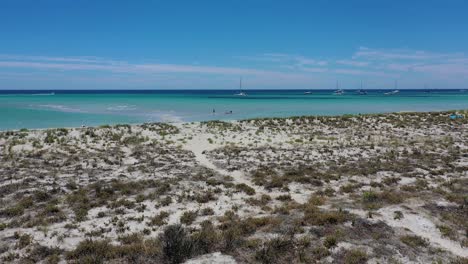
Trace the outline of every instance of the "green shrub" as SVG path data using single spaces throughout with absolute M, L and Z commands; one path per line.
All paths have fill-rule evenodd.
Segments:
M 357 189 L 361 187 L 361 186 L 357 184 L 353 184 L 349 183 L 349 184 L 341 186 L 340 189 L 341 192 L 346 193 L 352 193 Z
M 101 241 L 96 240 L 86 239 L 78 244 L 78 245 L 73 251 L 66 253 L 66 258 L 69 260 L 75 260 L 79 263 L 102 263 L 107 260 L 111 259 L 115 256 L 115 252 L 114 248 L 109 241 L 105 240 L 99 240 Z
M 437 227 L 443 236 L 447 237 L 452 238 L 456 236 L 454 230 L 448 226 L 444 225 L 437 225 Z
M 261 263 L 267 264 L 274 263 L 280 263 L 279 259 L 286 257 L 286 255 L 294 249 L 294 244 L 291 240 L 283 238 L 276 238 L 267 242 L 257 251 L 255 255 L 255 259 Z
M 368 258 L 367 253 L 361 250 L 357 249 L 353 249 L 348 251 L 347 251 L 344 256 L 344 263 L 347 264 L 362 264 L 367 262 Z
M 329 236 L 325 237 L 325 239 L 323 243 L 324 246 L 329 249 L 336 246 L 337 244 L 337 238 L 334 236 Z
M 169 213 L 165 211 L 161 211 L 160 213 L 150 218 L 149 219 L 149 223 L 148 221 L 147 225 L 152 226 L 161 226 L 166 224 L 166 220 L 165 219 L 169 217 Z
M 207 208 L 202 209 L 201 213 L 203 216 L 212 215 L 214 214 L 214 210 L 211 208 L 207 207 Z
M 32 236 L 28 234 L 15 234 L 15 235 L 18 239 L 18 241 L 16 245 L 16 248 L 21 249 L 31 244 L 32 240 Z
M 399 220 L 403 218 L 404 216 L 402 212 L 398 210 L 396 211 L 394 211 L 394 220 Z
M 181 263 L 187 259 L 191 256 L 194 248 L 193 242 L 185 230 L 181 225 L 171 225 L 166 227 L 164 231 L 160 236 L 160 238 L 162 245 L 163 256 L 168 263 L 175 264 Z
M 371 191 L 367 191 L 363 193 L 362 198 L 363 202 L 366 203 L 372 203 L 377 201 L 378 200 L 378 196 L 375 192 Z
M 195 251 L 199 254 L 206 254 L 212 252 L 217 244 L 219 243 L 219 236 L 215 228 L 212 223 L 208 221 L 205 221 L 201 223 L 201 229 L 193 235 L 193 239 L 195 246 Z
M 9 207 L 0 212 L 0 216 L 1 215 L 8 217 L 17 217 L 23 215 L 24 211 L 24 207 L 20 205 L 14 205 L 16 206 Z
M 240 183 L 235 186 L 238 191 L 242 191 L 248 195 L 255 195 L 255 189 L 251 187 L 244 183 Z
M 325 202 L 325 197 L 317 195 L 313 195 L 309 198 L 308 203 L 309 204 L 317 206 L 323 205 Z
M 304 215 L 303 219 L 304 223 L 312 225 L 333 225 L 345 222 L 345 221 L 349 220 L 350 215 L 341 210 L 335 211 L 322 211 L 317 207 L 313 205 L 307 205 L 304 210 Z
M 407 235 L 400 237 L 400 240 L 407 245 L 413 248 L 421 247 L 425 247 L 429 245 L 429 243 L 424 239 L 419 236 L 415 235 Z
M 285 194 L 281 195 L 278 195 L 280 196 L 276 197 L 277 200 L 282 201 L 291 201 L 292 199 L 291 195 L 289 194 Z
M 189 225 L 193 223 L 197 217 L 198 216 L 198 212 L 196 211 L 185 211 L 180 218 L 180 222 L 184 224 Z

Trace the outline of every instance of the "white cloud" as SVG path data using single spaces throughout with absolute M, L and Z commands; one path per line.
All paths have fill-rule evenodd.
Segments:
M 336 79 L 336 75 L 347 75 L 347 79 L 367 77 L 381 82 L 386 81 L 390 78 L 406 78 L 414 83 L 418 80 L 426 81 L 441 79 L 447 80 L 451 78 L 460 83 L 468 78 L 468 57 L 461 53 L 441 53 L 403 49 L 376 49 L 361 47 L 347 57 L 318 59 L 299 55 L 279 53 L 267 53 L 256 56 L 242 56 L 237 59 L 248 60 L 249 67 L 230 67 L 205 65 L 189 63 L 185 64 L 153 63 L 130 62 L 94 57 L 67 57 L 33 56 L 0 54 L 0 74 L 5 78 L 15 78 L 13 69 L 19 69 L 18 73 L 27 70 L 38 70 L 29 72 L 42 72 L 54 79 L 54 73 L 62 73 L 67 74 L 64 78 L 89 80 L 100 79 L 95 83 L 101 83 L 114 80 L 130 83 L 141 83 L 147 80 L 149 84 L 161 76 L 169 83 L 174 84 L 183 79 L 202 84 L 209 83 L 222 83 L 240 76 L 247 76 L 251 83 L 271 87 L 290 84 L 305 86 L 312 82 L 316 83 Z
M 364 61 L 346 60 L 339 60 L 335 62 L 338 64 L 339 64 L 351 66 L 358 67 L 364 67 L 369 65 L 370 63 L 371 62 Z
M 254 61 L 267 62 L 271 62 L 278 63 L 289 66 L 293 66 L 299 68 L 305 66 L 325 66 L 329 63 L 325 60 L 314 59 L 299 55 L 290 54 L 276 53 L 266 53 L 261 55 L 253 56 L 241 56 L 236 58 L 246 59 Z
M 327 68 L 321 68 L 315 67 L 311 68 L 309 67 L 305 67 L 301 69 L 303 70 L 301 71 L 308 72 L 317 73 L 321 73 L 329 71 L 329 69 Z
M 400 49 L 374 49 L 361 47 L 353 54 L 353 59 L 362 59 L 379 61 L 384 60 L 423 60 L 446 59 L 464 57 L 464 53 L 437 53 L 425 51 L 418 50 Z
M 398 72 L 407 74 L 418 73 L 429 75 L 431 79 L 440 78 L 448 79 L 468 74 L 468 57 L 463 53 L 451 53 L 431 52 L 418 50 L 400 49 L 374 49 L 363 47 L 361 47 L 354 53 L 353 58 L 369 62 L 369 67 L 390 73 L 396 73 Z
M 67 63 L 71 62 L 82 63 L 103 63 L 110 64 L 119 63 L 116 61 L 106 60 L 102 58 L 89 56 L 83 57 L 60 57 L 38 56 L 32 56 L 18 55 L 0 54 L 0 60 L 26 61 L 43 61 L 60 62 Z
M 352 75 L 371 76 L 390 77 L 397 77 L 399 76 L 395 74 L 385 73 L 387 72 L 372 71 L 356 69 L 337 69 L 334 71 L 335 73 Z
M 468 74 L 468 65 L 460 64 L 434 64 L 430 65 L 425 65 L 417 66 L 413 67 L 413 70 L 417 72 L 427 73 L 429 74 L 433 74 L 437 76 L 452 76 L 456 75 L 467 76 Z

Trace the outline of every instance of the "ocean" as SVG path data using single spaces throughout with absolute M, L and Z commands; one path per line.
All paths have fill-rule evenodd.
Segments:
M 108 125 L 122 123 L 133 124 L 149 122 L 185 122 L 211 120 L 234 120 L 264 117 L 282 117 L 308 115 L 330 115 L 376 113 L 411 111 L 438 111 L 460 109 L 468 109 L 468 92 L 460 90 L 402 90 L 396 95 L 385 95 L 385 90 L 368 90 L 368 95 L 360 95 L 350 90 L 341 95 L 334 95 L 332 90 L 311 90 L 312 94 L 304 94 L 305 90 L 246 90 L 247 96 L 234 96 L 239 91 L 225 90 L 155 90 L 149 91 L 121 90 L 39 91 L 12 91 L 0 90 L 0 130 L 69 127 Z

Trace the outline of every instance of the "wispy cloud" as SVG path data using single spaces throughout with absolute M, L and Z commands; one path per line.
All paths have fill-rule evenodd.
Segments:
M 15 69 L 23 70 L 34 70 L 43 73 L 40 78 L 42 81 L 46 75 L 53 81 L 66 79 L 52 74 L 58 72 L 66 73 L 69 80 L 102 85 L 103 82 L 107 82 L 114 87 L 118 81 L 123 80 L 116 85 L 122 86 L 134 84 L 138 87 L 142 84 L 151 85 L 164 83 L 162 87 L 173 87 L 177 84 L 181 87 L 203 88 L 210 87 L 218 87 L 221 82 L 223 88 L 229 84 L 229 80 L 236 79 L 240 76 L 248 77 L 250 83 L 255 83 L 263 87 L 283 85 L 300 85 L 314 82 L 316 77 L 303 72 L 272 70 L 243 67 L 229 67 L 194 65 L 151 63 L 136 63 L 121 61 L 98 59 L 90 61 L 75 58 L 16 56 L 4 56 L 7 60 L 0 59 L 0 74 L 4 68 L 8 73 Z M 153 80 L 157 76 L 163 76 L 165 80 Z M 36 74 L 31 79 L 38 79 Z M 10 75 L 9 80 L 14 76 Z M 220 77 L 225 79 L 220 81 Z
M 280 53 L 268 53 L 252 56 L 238 56 L 233 62 L 243 66 L 238 67 L 187 63 L 183 64 L 157 63 L 126 61 L 89 56 L 82 57 L 52 56 L 37 56 L 0 54 L 0 73 L 3 78 L 15 79 L 15 69 L 19 80 L 24 72 L 45 74 L 40 76 L 41 80 L 48 77 L 59 79 L 54 73 L 65 73 L 65 78 L 93 82 L 100 84 L 113 81 L 117 82 L 121 80 L 129 84 L 150 83 L 156 81 L 163 81 L 180 84 L 184 80 L 188 83 L 223 83 L 227 80 L 234 80 L 240 76 L 249 77 L 250 82 L 265 87 L 271 87 L 290 84 L 304 87 L 311 84 L 322 84 L 330 82 L 337 78 L 351 80 L 358 78 L 372 79 L 374 83 L 384 82 L 391 78 L 405 78 L 413 83 L 419 80 L 457 80 L 468 81 L 468 57 L 463 53 L 448 53 L 401 49 L 376 49 L 361 47 L 347 57 L 339 58 L 313 58 L 301 55 Z
M 358 67 L 364 67 L 369 65 L 370 63 L 371 62 L 364 61 L 346 60 L 339 60 L 335 62 L 338 64 L 339 64 L 351 66 Z
M 238 58 L 250 60 L 254 61 L 269 62 L 279 63 L 300 69 L 301 68 L 307 66 L 326 66 L 328 63 L 328 61 L 324 60 L 309 58 L 304 56 L 291 54 L 277 53 L 265 53 L 260 55 L 252 56 L 238 56 Z
M 462 53 L 437 53 L 418 50 L 400 49 L 373 49 L 365 47 L 361 47 L 353 54 L 353 59 L 362 59 L 378 61 L 387 60 L 423 60 L 446 59 L 463 57 L 465 55 Z
M 63 63 L 65 60 L 58 59 L 54 60 L 50 58 L 44 61 L 35 56 L 34 60 L 28 61 L 16 61 L 14 60 L 0 61 L 0 67 L 17 68 L 50 69 L 66 71 L 83 70 L 91 70 L 127 73 L 188 73 L 211 74 L 238 75 L 268 75 L 273 74 L 282 75 L 286 73 L 271 71 L 247 68 L 224 67 L 191 65 L 169 64 L 143 64 L 123 62 L 116 63 L 115 61 L 110 62 L 101 60 L 92 62 L 92 63 L 82 61 L 68 60 L 69 63 Z M 54 61 L 61 61 L 59 63 Z
M 371 76 L 390 77 L 394 78 L 399 76 L 396 74 L 389 73 L 377 71 L 364 70 L 356 69 L 337 69 L 333 72 L 340 74 L 356 75 Z
M 60 57 L 38 56 L 34 56 L 16 55 L 4 54 L 0 54 L 0 60 L 24 61 L 42 61 L 59 62 L 63 62 L 67 63 L 71 62 L 82 63 L 100 63 L 113 64 L 118 63 L 117 61 L 107 60 L 106 60 L 102 58 L 89 56 L 83 57 Z
M 413 67 L 412 69 L 417 72 L 422 72 L 436 75 L 441 76 L 460 75 L 465 77 L 468 76 L 468 65 L 462 64 L 433 64 L 431 65 L 422 65 Z
M 367 61 L 369 67 L 376 69 L 384 70 L 388 72 L 417 73 L 431 75 L 432 78 L 448 78 L 468 74 L 468 57 L 463 53 L 449 53 L 431 52 L 418 50 L 400 49 L 373 49 L 364 47 L 360 47 L 353 55 L 353 59 Z

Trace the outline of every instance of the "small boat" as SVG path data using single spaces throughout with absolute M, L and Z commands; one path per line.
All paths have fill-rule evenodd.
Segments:
M 400 92 L 397 88 L 398 84 L 396 80 L 395 83 L 395 90 L 388 92 L 384 93 L 384 95 L 394 95 L 399 93 Z
M 424 86 L 424 92 L 428 94 L 432 93 L 433 92 L 429 89 L 428 88 L 426 84 Z
M 336 89 L 333 93 L 333 95 L 342 95 L 346 92 L 343 91 L 345 90 L 339 89 L 339 84 L 337 80 L 336 87 L 337 91 Z
M 401 91 L 397 90 L 395 90 L 388 92 L 384 93 L 384 95 L 394 95 L 399 93 Z
M 359 95 L 367 95 L 367 90 L 366 92 L 363 88 L 363 84 L 361 80 L 361 85 L 359 90 L 358 90 L 355 92 Z
M 362 89 L 358 90 L 355 92 L 359 95 L 367 95 L 368 94 L 367 91 L 366 91 Z
M 248 95 L 244 92 L 243 93 L 242 86 L 242 78 L 240 78 L 239 88 L 240 87 L 239 93 L 233 94 L 236 96 L 240 96 L 244 97 Z
M 335 95 L 343 95 L 344 93 L 345 92 L 341 89 L 337 90 L 336 90 L 332 93 Z
M 311 91 L 307 91 L 303 93 L 305 94 L 303 95 L 309 95 L 313 93 Z

